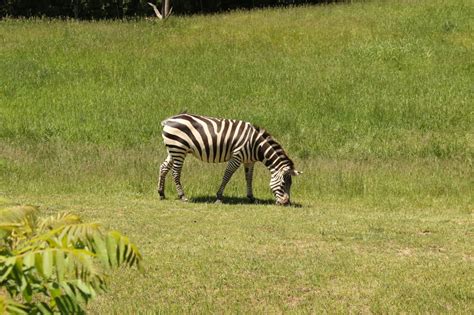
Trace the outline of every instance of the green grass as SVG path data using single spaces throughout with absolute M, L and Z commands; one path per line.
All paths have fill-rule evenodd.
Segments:
M 471 272 L 474 257 L 473 184 L 473 23 L 474 7 L 467 1 L 417 1 L 375 2 L 241 12 L 209 16 L 175 17 L 164 23 L 150 21 L 116 22 L 88 22 L 33 20 L 0 20 L 0 193 L 20 202 L 41 205 L 46 212 L 72 210 L 131 236 L 145 254 L 147 276 L 124 270 L 113 275 L 111 290 L 88 307 L 92 313 L 152 311 L 177 312 L 276 312 L 473 313 L 474 298 Z M 190 157 L 183 170 L 183 183 L 192 203 L 184 204 L 174 200 L 176 192 L 168 179 L 167 201 L 159 202 L 155 194 L 158 166 L 166 156 L 161 137 L 161 120 L 184 109 L 192 113 L 243 119 L 265 127 L 279 140 L 304 174 L 295 179 L 291 197 L 298 207 L 282 208 L 269 204 L 268 172 L 259 164 L 255 176 L 255 194 L 261 205 L 246 205 L 243 171 L 238 171 L 226 190 L 230 204 L 216 205 L 203 202 L 214 197 L 226 165 L 206 165 Z

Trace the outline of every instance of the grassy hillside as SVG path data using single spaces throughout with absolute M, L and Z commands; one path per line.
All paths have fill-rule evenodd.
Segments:
M 164 154 L 161 142 L 160 120 L 185 109 L 193 113 L 244 119 L 265 127 L 281 142 L 293 157 L 308 160 L 362 160 L 401 161 L 405 164 L 422 159 L 454 161 L 456 167 L 472 159 L 472 22 L 468 19 L 473 10 L 466 1 L 402 2 L 394 4 L 376 3 L 258 11 L 223 15 L 172 19 L 164 24 L 150 21 L 81 23 L 70 21 L 7 20 L 1 22 L 0 81 L 2 172 L 16 192 L 32 181 L 47 182 L 44 192 L 57 183 L 66 190 L 78 190 L 91 185 L 85 181 L 109 180 L 119 185 L 100 184 L 101 188 L 123 190 L 126 183 L 116 181 L 117 174 L 143 184 Z M 131 187 L 131 192 L 150 192 L 147 187 Z
M 346 158 L 374 156 L 379 157 L 410 157 L 415 156 L 466 157 L 469 125 L 469 102 L 472 98 L 472 23 L 468 19 L 473 10 L 464 0 L 442 5 L 443 1 L 418 2 L 404 1 L 391 5 L 361 4 L 275 10 L 190 18 L 175 18 L 166 23 L 140 22 L 83 23 L 52 21 L 3 21 L 1 27 L 2 137 L 23 142 L 56 141 L 67 143 L 92 143 L 131 147 L 155 141 L 160 133 L 159 121 L 184 109 L 203 114 L 241 118 L 262 125 L 287 142 L 290 151 L 302 157 L 328 156 Z
M 174 17 L 168 21 L 90 22 L 34 20 L 0 20 L 0 193 L 18 201 L 42 205 L 52 212 L 73 208 L 87 218 L 95 219 L 135 237 L 147 255 L 150 277 L 128 281 L 129 273 L 118 274 L 111 293 L 90 306 L 92 311 L 152 310 L 175 311 L 267 311 L 442 312 L 472 312 L 472 286 L 466 277 L 473 261 L 472 180 L 473 134 L 473 8 L 468 0 L 436 1 L 377 1 L 351 4 L 250 11 L 208 16 Z M 225 192 L 232 204 L 219 206 L 205 203 L 216 193 L 225 165 L 206 165 L 189 157 L 183 171 L 183 185 L 194 203 L 182 204 L 173 200 L 176 192 L 169 179 L 166 191 L 171 200 L 159 203 L 155 194 L 157 168 L 166 155 L 161 138 L 160 121 L 185 109 L 192 113 L 247 120 L 264 127 L 279 140 L 304 174 L 295 180 L 292 196 L 298 207 L 281 209 L 272 205 L 245 205 L 243 171 L 237 173 Z M 271 199 L 268 173 L 261 164 L 256 170 L 255 194 L 264 204 Z

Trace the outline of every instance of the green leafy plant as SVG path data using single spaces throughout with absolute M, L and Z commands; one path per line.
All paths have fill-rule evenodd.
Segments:
M 107 270 L 121 266 L 136 267 L 140 269 L 141 255 L 135 245 L 126 237 L 116 231 L 104 231 L 98 223 L 85 223 L 76 215 L 69 213 L 61 213 L 55 216 L 43 218 L 38 217 L 38 207 L 15 205 L 0 199 L 0 313 L 39 313 L 48 314 L 57 312 L 66 313 L 84 313 L 83 306 L 106 288 Z

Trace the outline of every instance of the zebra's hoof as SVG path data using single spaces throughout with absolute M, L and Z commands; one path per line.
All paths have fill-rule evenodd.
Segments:
M 221 199 L 217 199 L 215 202 L 215 204 L 222 204 L 223 203 Z
M 184 202 L 188 202 L 188 199 L 184 196 L 180 196 L 179 199 L 180 201 Z
M 254 203 L 252 204 L 256 203 L 256 199 L 252 196 L 247 196 L 248 199 L 250 203 Z
M 159 196 L 160 200 L 164 200 L 165 198 L 165 194 L 164 190 L 157 189 L 157 192 Z

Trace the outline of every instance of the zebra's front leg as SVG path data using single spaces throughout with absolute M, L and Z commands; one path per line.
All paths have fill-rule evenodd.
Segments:
M 253 193 L 252 183 L 253 179 L 254 163 L 245 163 L 244 166 L 245 175 L 247 186 L 247 198 L 248 198 L 250 202 L 254 203 L 255 201 L 255 199 Z
M 160 173 L 159 177 L 157 190 L 161 200 L 165 199 L 164 189 L 165 187 L 165 181 L 167 173 L 168 173 L 172 166 L 172 159 L 170 155 L 169 154 L 165 161 L 161 164 L 160 169 Z
M 173 177 L 176 187 L 178 195 L 178 198 L 183 201 L 188 201 L 188 200 L 185 196 L 184 190 L 181 184 L 180 177 L 181 177 L 181 173 L 184 162 L 184 157 L 182 158 L 173 158 L 172 173 Z
M 231 178 L 234 173 L 240 166 L 242 162 L 241 163 L 241 158 L 237 156 L 233 156 L 230 160 L 225 171 L 223 179 L 220 187 L 217 193 L 217 198 L 216 203 L 220 203 L 222 202 L 223 194 L 225 187 Z

